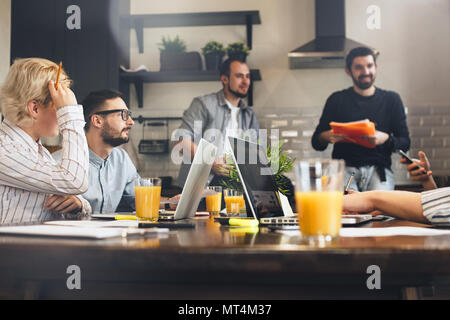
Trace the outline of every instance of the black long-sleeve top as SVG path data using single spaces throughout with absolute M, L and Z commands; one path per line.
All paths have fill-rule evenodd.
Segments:
M 325 150 L 327 146 L 320 143 L 319 136 L 322 132 L 327 131 L 331 129 L 329 123 L 333 121 L 338 122 L 349 122 L 367 119 L 375 123 L 376 130 L 389 134 L 389 138 L 384 144 L 377 146 L 373 149 L 368 148 L 352 143 L 335 143 L 332 154 L 332 159 L 344 159 L 347 166 L 353 166 L 357 167 L 369 165 L 374 165 L 387 168 L 391 168 L 391 154 L 396 150 L 400 149 L 406 152 L 410 146 L 410 141 L 405 112 L 403 104 L 400 97 L 397 93 L 376 88 L 374 95 L 367 97 L 362 96 L 356 93 L 352 86 L 350 88 L 340 91 L 334 93 L 328 98 L 318 125 L 312 137 L 312 145 L 314 149 L 320 151 Z

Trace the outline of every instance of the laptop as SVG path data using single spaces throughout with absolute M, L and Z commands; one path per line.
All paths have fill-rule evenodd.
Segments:
M 270 167 L 266 154 L 266 148 L 254 143 L 232 137 L 228 137 L 227 143 L 229 148 L 239 176 L 243 186 L 247 209 L 247 216 L 252 217 L 259 220 L 261 225 L 298 225 L 298 217 L 292 213 L 292 209 L 286 197 L 278 191 L 274 176 Z M 344 226 L 361 224 L 373 220 L 371 215 L 347 215 L 342 217 L 341 221 Z
M 204 139 L 201 139 L 195 154 L 185 183 L 176 210 L 174 214 L 160 215 L 159 221 L 169 220 L 171 221 L 184 219 L 193 217 L 196 212 L 204 190 L 214 161 L 217 153 L 217 147 Z

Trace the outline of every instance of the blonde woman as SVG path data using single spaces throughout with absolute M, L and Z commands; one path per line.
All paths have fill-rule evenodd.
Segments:
M 0 92 L 0 105 L 4 119 L 0 126 L 0 224 L 27 223 L 61 218 L 61 215 L 47 210 L 45 204 L 51 195 L 80 195 L 88 189 L 88 153 L 84 129 L 84 120 L 82 106 L 77 104 L 76 97 L 70 89 L 70 81 L 63 69 L 57 87 L 55 85 L 59 66 L 46 59 L 35 58 L 17 59 L 10 69 Z M 40 142 L 40 138 L 57 136 L 59 132 L 62 136 L 62 159 L 60 163 L 56 162 Z M 67 208 L 67 212 L 84 213 L 88 210 L 80 199 L 79 205 Z

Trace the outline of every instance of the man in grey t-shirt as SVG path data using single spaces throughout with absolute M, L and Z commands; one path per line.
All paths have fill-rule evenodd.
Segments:
M 190 166 L 190 162 L 193 158 L 198 143 L 202 137 L 218 147 L 218 157 L 213 164 L 212 171 L 208 180 L 209 185 L 215 183 L 214 177 L 226 175 L 223 170 L 227 168 L 224 157 L 226 137 L 231 136 L 239 138 L 250 138 L 252 142 L 257 142 L 259 124 L 254 111 L 246 105 L 242 99 L 247 96 L 250 85 L 250 70 L 247 64 L 241 61 L 233 59 L 228 59 L 222 65 L 220 72 L 220 78 L 224 89 L 216 93 L 194 98 L 189 108 L 184 112 L 182 124 L 174 136 L 178 141 L 174 148 L 175 152 L 179 151 L 183 156 L 183 162 L 180 169 L 178 180 L 179 186 L 184 186 Z

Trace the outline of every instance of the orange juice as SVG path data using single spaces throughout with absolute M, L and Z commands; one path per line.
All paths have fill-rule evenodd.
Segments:
M 220 212 L 221 210 L 221 206 L 222 194 L 223 193 L 219 192 L 218 193 L 212 196 L 210 196 L 206 197 L 206 210 L 209 212 Z
M 240 210 L 245 210 L 245 201 L 243 196 L 228 196 L 224 198 L 226 204 L 227 212 L 228 213 L 239 213 L 242 211 Z
M 309 192 L 296 192 L 295 195 L 297 209 L 299 216 L 299 224 L 302 235 L 307 236 L 328 235 L 335 237 L 339 235 L 341 224 L 341 216 L 343 201 L 343 193 L 339 191 L 326 191 L 322 192 L 313 191 Z
M 143 220 L 157 221 L 159 216 L 159 211 L 161 190 L 161 186 L 135 186 L 136 216 Z

